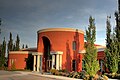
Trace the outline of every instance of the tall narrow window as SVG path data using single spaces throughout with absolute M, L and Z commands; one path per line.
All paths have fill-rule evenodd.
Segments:
M 72 71 L 76 71 L 76 60 L 72 60 Z
M 56 70 L 56 53 L 55 56 L 55 62 L 54 67 Z
M 85 60 L 83 58 L 82 63 L 82 70 L 85 70 Z
M 73 50 L 76 50 L 76 41 L 73 41 L 73 45 L 72 43 Z

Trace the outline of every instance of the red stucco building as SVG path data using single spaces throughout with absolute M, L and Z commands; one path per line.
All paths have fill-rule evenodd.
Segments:
M 82 69 L 82 63 L 83 53 L 85 53 L 84 46 L 85 42 L 84 41 L 84 31 L 76 29 L 66 28 L 51 28 L 47 29 L 43 29 L 38 31 L 37 34 L 37 48 L 31 49 L 26 49 L 19 51 L 12 51 L 9 53 L 9 57 L 8 68 L 11 69 L 13 62 L 15 65 L 16 69 L 25 69 L 27 65 L 26 59 L 27 60 L 30 55 L 31 57 L 31 65 L 32 63 L 31 69 L 33 69 L 33 71 L 49 71 L 51 69 L 55 69 L 59 70 L 64 69 L 68 71 L 81 71 Z M 104 49 L 106 48 L 100 45 L 94 45 L 97 47 L 98 51 L 98 60 L 100 60 L 100 64 L 101 66 L 103 65 L 102 60 L 104 60 Z

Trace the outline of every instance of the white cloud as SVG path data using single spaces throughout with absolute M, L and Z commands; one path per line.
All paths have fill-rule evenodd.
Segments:
M 102 38 L 106 37 L 100 35 L 105 35 L 106 20 L 106 16 L 110 14 L 113 15 L 114 15 L 114 11 L 116 10 L 116 1 L 112 0 L 92 0 L 88 1 L 84 0 L 58 0 L 60 1 L 54 0 L 21 0 L 17 1 L 13 0 L 6 1 L 8 0 L 0 0 L 1 2 L 0 8 L 1 12 L 0 13 L 1 17 L 5 19 L 5 29 L 3 29 L 4 36 L 8 37 L 9 33 L 8 35 L 9 32 L 19 33 L 23 38 L 24 42 L 27 42 L 28 39 L 30 43 L 29 44 L 33 46 L 36 38 L 36 32 L 40 29 L 54 27 L 70 27 L 74 28 L 85 29 L 85 27 L 88 27 L 89 23 L 88 24 L 89 16 L 91 15 L 95 18 L 95 22 L 97 29 L 97 36 L 101 36 L 101 39 L 98 39 L 104 41 Z M 114 17 L 111 22 L 114 26 Z M 99 33 L 101 32 L 105 34 L 103 34 Z M 31 36 L 32 35 L 34 36 Z

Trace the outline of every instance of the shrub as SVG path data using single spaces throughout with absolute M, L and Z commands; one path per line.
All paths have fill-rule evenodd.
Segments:
M 83 79 L 85 78 L 86 72 L 85 71 L 81 71 L 80 74 L 80 78 Z
M 89 77 L 89 75 L 84 75 L 86 76 L 82 79 L 85 80 L 89 80 L 90 75 Z
M 0 70 L 4 70 L 4 67 L 0 67 Z
M 69 72 L 65 69 L 61 69 L 63 70 L 59 70 L 59 72 Z
M 80 73 L 78 72 L 74 72 L 74 71 L 70 73 L 69 72 L 69 77 L 76 78 L 80 78 Z
M 62 72 L 62 76 L 64 76 L 69 77 L 69 73 Z
M 99 79 L 99 75 L 97 73 L 94 77 L 94 80 L 98 80 Z
M 72 79 L 74 71 L 72 71 L 71 73 L 70 71 L 69 77 L 71 77 Z
M 59 75 L 60 74 L 59 71 L 56 70 L 55 73 L 55 75 Z
M 120 79 L 120 74 L 117 74 L 105 73 L 106 76 L 113 79 Z
M 9 70 L 8 67 L 2 66 L 4 67 L 0 67 L 0 70 Z
M 59 72 L 58 76 L 59 75 L 69 77 L 69 73 L 67 72 Z
M 108 80 L 108 77 L 105 75 L 103 75 L 103 79 L 106 80 Z
M 51 69 L 50 72 L 51 73 L 54 75 L 58 74 L 59 73 L 58 70 L 54 69 Z
M 4 70 L 8 70 L 8 67 L 4 67 Z

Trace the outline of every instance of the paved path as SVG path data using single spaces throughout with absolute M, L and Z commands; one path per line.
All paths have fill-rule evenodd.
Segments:
M 0 80 L 60 80 L 62 79 L 58 79 L 46 77 L 38 75 L 33 75 L 33 73 L 29 72 L 15 71 L 0 71 Z M 35 74 L 36 74 L 36 73 L 35 72 Z
M 41 74 L 37 72 L 32 72 L 18 71 L 0 71 L 0 80 L 78 80 L 78 79 L 70 78 L 61 76 L 49 75 L 45 74 Z M 80 80 L 81 79 L 79 79 L 79 80 Z
M 0 70 L 0 80 L 83 80 L 81 79 L 70 78 L 62 76 L 58 76 L 46 74 L 41 74 L 37 72 L 33 72 L 19 71 L 6 71 Z M 111 80 L 119 80 L 117 79 L 108 79 Z

